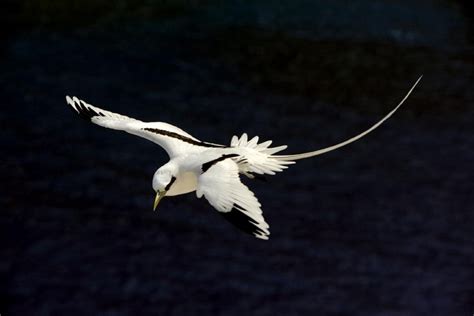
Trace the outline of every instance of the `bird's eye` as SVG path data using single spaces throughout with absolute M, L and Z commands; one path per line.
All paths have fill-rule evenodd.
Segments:
M 167 186 L 165 188 L 166 191 L 168 191 L 172 185 L 176 180 L 176 177 L 173 176 L 171 179 L 171 180 Z

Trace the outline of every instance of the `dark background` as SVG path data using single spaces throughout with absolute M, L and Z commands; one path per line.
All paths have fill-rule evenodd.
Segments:
M 382 1 L 316 0 L 278 1 L 148 0 L 96 1 L 27 0 L 2 2 L 1 73 L 1 122 L 0 315 L 387 315 L 472 315 L 474 311 L 474 265 L 473 150 L 474 52 L 472 6 L 469 1 Z M 228 144 L 232 135 L 247 132 L 289 147 L 288 153 L 326 147 L 363 131 L 392 109 L 422 73 L 425 77 L 400 111 L 373 134 L 339 151 L 299 163 L 265 183 L 246 181 L 259 197 L 272 233 L 268 242 L 245 235 L 224 221 L 204 199 L 198 201 L 194 194 L 164 199 L 157 214 L 151 211 L 154 195 L 151 185 L 152 173 L 168 160 L 163 150 L 148 141 L 84 123 L 66 107 L 64 96 L 69 93 L 109 110 L 150 121 L 159 120 L 175 124 L 202 140 Z

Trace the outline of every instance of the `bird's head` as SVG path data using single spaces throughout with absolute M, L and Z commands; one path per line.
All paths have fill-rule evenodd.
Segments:
M 177 178 L 177 167 L 173 164 L 168 163 L 158 169 L 155 173 L 153 177 L 152 183 L 153 189 L 156 193 L 156 196 L 154 202 L 153 210 L 156 210 L 157 206 L 160 201 L 166 194 L 176 180 Z

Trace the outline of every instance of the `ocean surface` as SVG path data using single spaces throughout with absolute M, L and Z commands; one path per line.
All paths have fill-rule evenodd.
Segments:
M 194 1 L 191 10 L 145 19 L 114 17 L 85 25 L 17 27 L 2 41 L 0 134 L 2 187 L 0 195 L 0 315 L 388 315 L 471 316 L 474 312 L 474 46 L 470 8 L 454 1 L 294 1 L 241 1 Z M 257 194 L 271 231 L 270 241 L 257 240 L 228 224 L 204 199 L 198 200 L 194 194 L 163 199 L 157 212 L 152 211 L 154 193 L 150 185 L 154 171 L 169 159 L 163 150 L 149 141 L 84 122 L 66 106 L 65 95 L 75 95 L 99 107 L 147 121 L 162 121 L 177 125 L 199 139 L 228 145 L 232 136 L 245 133 L 288 146 L 287 154 L 327 147 L 360 133 L 392 110 L 422 73 L 421 83 L 397 114 L 367 137 L 338 151 L 300 162 L 265 182 L 242 180 Z

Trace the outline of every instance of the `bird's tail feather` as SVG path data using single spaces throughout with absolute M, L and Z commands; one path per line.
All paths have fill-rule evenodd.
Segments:
M 274 154 L 288 148 L 284 145 L 275 147 L 270 147 L 272 141 L 270 140 L 258 143 L 260 137 L 256 136 L 251 139 L 250 140 L 245 132 L 241 137 L 233 136 L 231 142 L 230 147 L 239 150 L 239 153 L 243 158 L 238 161 L 239 167 L 239 171 L 248 177 L 253 178 L 259 175 L 268 174 L 273 175 L 277 172 L 280 172 L 287 168 L 287 165 L 295 163 L 288 160 L 279 160 L 274 158 Z
M 281 161 L 293 161 L 312 157 L 320 155 L 337 149 L 356 141 L 365 136 L 374 130 L 378 127 L 389 118 L 397 111 L 410 95 L 419 82 L 422 78 L 421 75 L 405 96 L 397 106 L 390 112 L 378 122 L 371 127 L 367 130 L 347 140 L 337 144 L 328 147 L 313 151 L 298 154 L 286 155 L 277 155 L 271 156 L 274 158 Z

